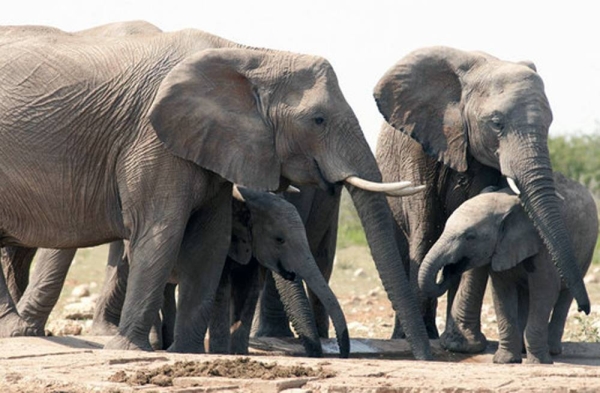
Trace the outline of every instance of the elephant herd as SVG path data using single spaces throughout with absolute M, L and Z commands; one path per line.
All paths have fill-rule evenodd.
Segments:
M 346 187 L 360 217 L 375 265 L 397 318 L 392 338 L 406 338 L 416 359 L 433 359 L 429 339 L 439 338 L 443 347 L 454 352 L 481 352 L 487 343 L 480 326 L 481 306 L 489 275 L 500 332 L 496 363 L 520 363 L 524 346 L 530 363 L 550 363 L 561 350 L 561 339 L 569 306 L 574 298 L 579 310 L 589 314 L 590 304 L 583 278 L 591 260 L 598 233 L 597 207 L 586 188 L 552 171 L 547 143 L 552 114 L 540 76 L 531 62 L 507 62 L 484 53 L 441 47 L 417 49 L 392 66 L 375 85 L 374 98 L 384 120 L 374 155 L 328 61 L 319 57 L 245 46 L 195 29 L 167 33 L 144 21 L 113 23 L 74 33 L 43 26 L 0 26 L 0 244 L 3 253 L 0 280 L 0 336 L 40 335 L 58 297 L 76 249 L 111 242 L 106 278 L 94 319 L 94 332 L 113 336 L 105 348 L 202 352 L 208 330 L 210 352 L 247 353 L 251 324 L 258 336 L 290 336 L 290 321 L 310 357 L 323 355 L 319 337 L 327 337 L 331 317 L 342 357 L 350 355 L 350 343 L 344 313 L 327 283 L 332 273 L 341 190 Z M 448 291 L 445 331 L 440 336 L 435 323 L 437 297 Z M 38 247 L 37 265 L 29 278 L 29 267 Z

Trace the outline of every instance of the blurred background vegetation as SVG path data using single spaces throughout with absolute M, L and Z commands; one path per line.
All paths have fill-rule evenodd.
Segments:
M 600 200 L 600 123 L 595 132 L 588 134 L 577 134 L 553 136 L 549 140 L 549 149 L 554 170 L 558 171 L 570 178 L 577 180 L 588 188 L 595 197 L 598 205 Z M 342 197 L 338 235 L 338 248 L 342 249 L 352 245 L 364 246 L 367 244 L 361 224 L 353 205 L 345 189 Z M 596 246 L 593 263 L 600 264 L 600 240 Z

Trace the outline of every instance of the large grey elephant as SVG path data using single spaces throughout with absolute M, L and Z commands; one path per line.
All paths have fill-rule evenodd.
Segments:
M 419 285 L 425 294 L 438 297 L 448 288 L 448 284 L 464 271 L 483 266 L 489 267 L 499 333 L 499 347 L 494 357 L 495 363 L 520 363 L 524 336 L 528 363 L 552 363 L 552 356 L 562 353 L 561 340 L 569 308 L 573 299 L 571 292 L 567 289 L 551 260 L 550 254 L 516 196 L 508 188 L 495 192 L 486 192 L 463 203 L 449 218 L 441 236 L 426 255 L 419 273 Z M 557 192 L 565 200 L 560 203 L 560 210 L 574 248 L 579 268 L 585 274 L 591 262 L 598 234 L 598 212 L 593 197 L 584 186 L 555 172 L 554 178 Z M 443 282 L 437 282 L 437 275 L 443 270 Z
M 469 52 L 446 47 L 431 47 L 417 50 L 407 55 L 386 72 L 375 87 L 374 94 L 379 109 L 386 120 L 379 136 L 376 154 L 385 182 L 401 178 L 427 186 L 425 192 L 413 198 L 388 199 L 397 224 L 396 229 L 399 249 L 404 260 L 410 262 L 411 284 L 417 287 L 417 270 L 427 252 L 439 237 L 450 214 L 466 200 L 478 194 L 485 187 L 498 184 L 505 178 L 518 191 L 521 203 L 548 248 L 553 261 L 575 298 L 580 310 L 589 313 L 590 303 L 560 211 L 560 200 L 556 195 L 547 143 L 552 116 L 542 80 L 532 63 L 516 63 L 501 60 L 482 52 Z M 487 280 L 486 269 L 475 269 L 463 275 L 459 289 L 450 289 L 446 326 L 441 342 L 448 350 L 475 352 L 485 349 L 486 340 L 480 330 L 480 308 Z M 435 301 L 422 297 L 420 303 L 430 337 L 436 337 L 435 314 Z
M 407 284 L 399 255 L 391 240 L 393 221 L 384 194 L 373 192 L 371 186 L 382 178 L 356 118 L 341 92 L 329 62 L 319 57 L 246 47 L 200 31 L 192 29 L 169 33 L 112 38 L 42 36 L 1 45 L 0 103 L 3 107 L 0 144 L 12 150 L 0 156 L 0 201 L 2 244 L 27 247 L 70 248 L 88 246 L 118 239 L 129 239 L 130 274 L 118 335 L 107 344 L 108 348 L 151 349 L 147 334 L 161 305 L 164 286 L 174 267 L 179 274 L 179 312 L 172 351 L 202 351 L 211 305 L 229 246 L 232 182 L 260 190 L 284 189 L 287 184 L 312 184 L 327 189 L 338 183 L 346 184 L 362 219 L 370 246 L 394 309 L 401 315 L 416 358 L 432 358 L 423 322 L 418 318 L 413 291 Z M 2 325 L 17 332 L 27 329 L 9 301 L 2 309 Z M 8 292 L 2 276 L 0 294 Z M 395 192 L 399 185 L 391 185 L 387 192 Z

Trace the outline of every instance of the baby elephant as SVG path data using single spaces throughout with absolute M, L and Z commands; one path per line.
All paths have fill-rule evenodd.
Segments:
M 483 193 L 465 202 L 451 215 L 441 236 L 428 253 L 420 269 L 418 278 L 420 289 L 432 296 L 440 296 L 462 272 L 480 266 L 489 265 L 494 304 L 499 328 L 499 348 L 494 357 L 494 363 L 520 363 L 524 337 L 528 363 L 552 363 L 552 355 L 561 354 L 561 340 L 567 315 L 573 296 L 565 286 L 546 248 L 528 216 L 519 202 L 519 198 L 506 189 L 494 192 Z M 561 208 L 562 214 L 571 236 L 578 265 L 583 275 L 587 270 L 591 261 L 598 234 L 598 215 L 595 203 L 588 190 L 582 185 L 556 172 L 554 176 L 557 193 L 564 199 Z M 442 283 L 437 283 L 437 275 L 443 269 Z

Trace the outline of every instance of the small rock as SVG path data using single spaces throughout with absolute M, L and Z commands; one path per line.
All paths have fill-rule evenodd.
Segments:
M 368 296 L 372 297 L 376 297 L 379 293 L 381 288 L 377 287 L 372 289 L 368 292 Z
M 80 302 L 68 304 L 64 307 L 63 311 L 63 315 L 65 319 L 76 320 L 89 319 L 93 319 L 94 307 L 94 303 L 89 303 Z
M 76 286 L 72 291 L 71 295 L 74 297 L 79 298 L 85 297 L 90 295 L 90 289 L 88 284 L 83 284 Z
M 81 335 L 82 331 L 82 326 L 78 322 L 70 320 L 60 319 L 61 320 L 56 320 L 48 324 L 47 329 L 53 336 L 80 335 Z

